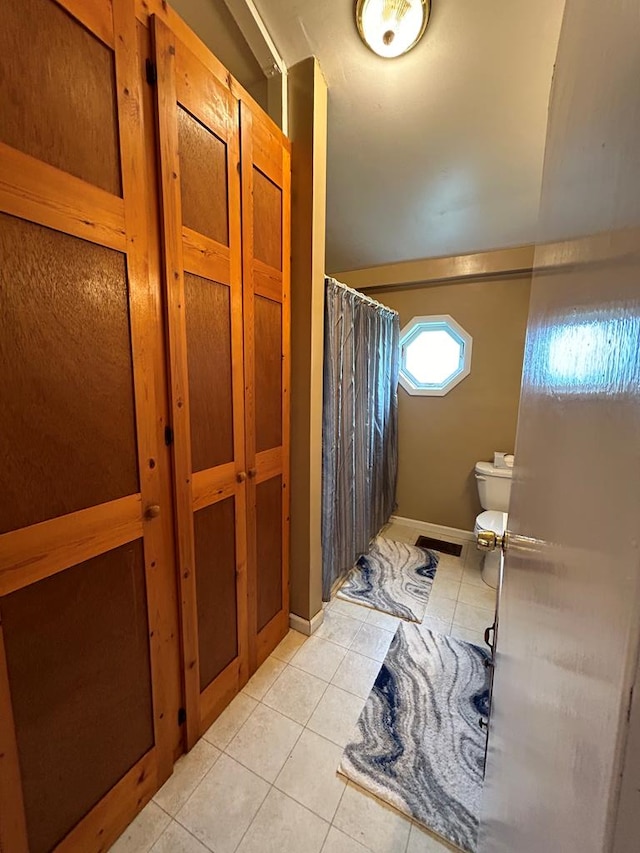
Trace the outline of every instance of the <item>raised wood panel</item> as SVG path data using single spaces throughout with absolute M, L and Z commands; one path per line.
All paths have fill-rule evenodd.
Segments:
M 253 182 L 253 223 L 254 257 L 277 270 L 282 270 L 282 190 L 259 170 L 254 167 Z
M 282 218 L 283 260 L 282 283 L 282 321 L 283 325 L 282 356 L 282 487 L 282 541 L 283 555 L 282 560 L 283 592 L 279 631 L 284 636 L 289 626 L 290 592 L 290 509 L 291 504 L 290 481 L 291 453 L 291 254 L 291 182 L 292 178 L 290 144 L 286 138 L 282 145 L 282 164 L 283 176 L 282 187 L 283 197 Z
M 194 522 L 196 557 L 196 581 L 198 608 L 199 672 L 201 692 L 238 656 L 237 598 L 236 594 L 235 509 L 233 496 L 195 512 Z
M 244 466 L 244 392 L 240 234 L 237 105 L 225 89 L 157 17 L 152 22 L 158 71 L 158 115 L 170 362 L 170 382 L 175 433 L 174 466 L 178 512 L 177 527 L 181 592 L 182 649 L 184 665 L 187 745 L 192 746 L 203 731 L 203 725 L 247 679 L 245 486 L 239 476 Z M 226 596 L 228 617 L 224 637 L 235 642 L 235 657 L 229 658 L 234 649 L 221 643 L 214 655 L 209 634 L 216 626 L 201 620 L 211 618 L 211 590 L 201 587 L 208 606 L 203 611 L 196 580 L 198 559 L 206 559 L 194 540 L 203 538 L 200 519 L 222 512 L 219 506 L 228 502 L 235 508 L 232 535 L 234 567 L 225 577 L 235 586 L 235 637 L 232 630 L 230 596 Z M 188 110 L 189 155 L 194 176 L 191 185 L 205 186 L 200 221 L 188 220 L 189 189 L 181 178 L 185 131 L 180 139 L 178 102 Z M 203 232 L 210 230 L 212 202 L 225 212 L 228 248 L 221 243 L 221 232 L 212 237 Z M 219 177 L 224 164 L 224 182 L 219 179 L 217 195 L 203 174 L 201 165 L 218 157 Z M 224 161 L 217 155 L 224 138 Z
M 140 488 L 143 505 L 144 559 L 147 599 L 154 733 L 157 761 L 155 768 L 157 783 L 162 784 L 171 772 L 177 715 L 176 698 L 182 682 L 170 645 L 176 638 L 177 618 L 169 459 L 164 441 L 164 422 L 168 404 L 164 361 L 165 351 L 161 290 L 156 257 L 152 257 L 152 247 L 158 231 L 157 212 L 149 213 L 149 197 L 155 182 L 145 169 L 150 153 L 145 134 L 145 106 L 142 93 L 147 87 L 142 76 L 135 21 L 130 0 L 114 0 L 113 15 L 115 37 L 119 133 L 126 220 L 127 264 L 135 398 L 136 431 Z
M 175 645 L 178 623 L 173 565 L 173 527 L 167 450 L 162 439 L 167 418 L 152 135 L 145 135 L 154 116 L 144 80 L 144 58 L 137 53 L 136 24 L 131 0 L 47 0 L 61 24 L 49 27 L 46 13 L 36 23 L 38 47 L 22 51 L 31 67 L 15 93 L 27 123 L 16 132 L 23 140 L 0 140 L 0 210 L 18 219 L 3 216 L 0 222 L 0 308 L 11 334 L 1 337 L 0 353 L 15 356 L 5 374 L 9 417 L 22 416 L 27 441 L 41 428 L 42 464 L 33 487 L 49 498 L 89 490 L 88 506 L 62 516 L 68 505 L 54 507 L 56 517 L 0 535 L 0 603 L 6 646 L 0 643 L 0 680 L 4 671 L 11 685 L 12 714 L 0 713 L 0 850 L 27 851 L 27 842 L 20 838 L 20 787 L 28 794 L 30 850 L 49 850 L 63 833 L 59 850 L 105 851 L 169 774 L 181 731 L 177 723 L 181 688 Z M 108 102 L 118 128 L 113 133 L 117 184 L 102 181 L 112 162 L 105 153 L 115 121 L 108 122 L 103 103 Z M 37 94 L 45 100 L 38 116 L 29 98 L 38 89 L 38 74 L 48 75 L 58 89 L 58 102 L 44 86 Z M 17 766 L 12 756 L 13 715 L 19 737 L 21 783 L 15 784 Z M 135 552 L 130 575 L 122 576 L 113 554 Z M 7 502 L 15 495 L 7 487 L 6 447 L 0 440 L 0 459 Z M 0 129 L 15 130 L 0 102 Z M 134 475 L 122 487 L 118 464 Z M 62 483 L 55 482 L 47 466 L 59 465 Z M 0 58 L 0 98 L 8 94 Z M 29 0 L 19 11 L 29 15 L 39 4 Z M 96 758 L 85 745 L 88 740 L 103 752 Z M 71 112 L 60 99 L 80 99 Z M 73 452 L 88 447 L 79 467 Z M 81 405 L 98 408 L 84 418 Z M 43 118 L 43 133 L 38 137 L 36 119 Z M 97 176 L 81 170 L 89 162 Z M 76 578 L 76 589 L 68 589 L 69 578 Z M 42 148 L 29 153 L 34 139 Z
M 195 551 L 193 528 L 191 441 L 187 355 L 182 224 L 183 220 L 179 176 L 178 138 L 175 81 L 176 39 L 161 19 L 154 17 L 151 21 L 153 51 L 157 68 L 156 105 L 161 213 L 163 241 L 162 263 L 166 295 L 167 335 L 171 413 L 174 438 L 172 461 L 174 478 L 176 537 L 180 600 L 181 652 L 184 686 L 184 706 L 186 710 L 185 739 L 187 748 L 191 748 L 200 736 L 197 617 L 197 604 L 194 567 Z
M 232 462 L 206 471 L 194 472 L 192 480 L 193 510 L 198 510 L 241 491 L 238 487 L 240 475 L 236 475 L 236 464 Z
M 227 160 L 225 143 L 184 109 L 178 105 L 177 109 L 178 123 L 178 136 L 183 225 L 224 245 L 228 245 L 229 239 L 228 230 L 227 189 Z
M 282 584 L 282 531 L 283 527 L 282 504 L 282 478 L 278 476 L 258 484 L 256 488 L 256 545 L 258 564 L 257 605 L 257 625 L 258 631 L 262 630 L 267 624 L 282 608 L 283 589 Z
M 81 851 L 96 851 L 100 853 L 107 851 L 140 809 L 147 804 L 157 790 L 163 777 L 158 775 L 158 767 L 163 763 L 158 754 L 158 750 L 154 747 L 141 758 L 79 823 L 71 831 L 56 848 L 55 853 L 77 853 Z
M 147 610 L 142 545 L 140 539 L 0 599 L 0 606 L 31 853 L 43 853 L 52 849 L 154 744 Z
M 182 726 L 176 725 L 179 708 L 183 706 L 181 666 L 179 642 L 180 629 L 179 624 L 178 588 L 176 575 L 171 448 L 165 444 L 165 428 L 170 424 L 166 345 L 166 322 L 161 277 L 160 216 L 157 175 L 156 146 L 155 115 L 155 94 L 151 86 L 145 85 L 146 63 L 152 56 L 150 32 L 135 20 L 138 52 L 136 57 L 138 86 L 141 93 L 142 109 L 135 112 L 142 124 L 141 144 L 146 171 L 139 178 L 146 178 L 144 201 L 147 213 L 142 222 L 146 234 L 148 261 L 147 301 L 145 314 L 141 319 L 146 330 L 145 353 L 152 378 L 149 382 L 148 405 L 155 409 L 155 418 L 148 417 L 149 437 L 145 443 L 155 440 L 155 448 L 150 447 L 145 467 L 145 492 L 149 506 L 156 504 L 161 507 L 160 517 L 146 523 L 145 559 L 148 569 L 148 599 L 152 615 L 152 667 L 154 674 L 154 704 L 158 750 L 158 785 L 170 774 L 175 759 L 184 751 Z M 142 776 L 139 797 L 145 796 L 148 785 Z
M 225 284 L 231 284 L 231 261 L 229 248 L 187 227 L 183 227 L 182 231 L 183 243 L 183 258 L 185 271 Z
M 18 753 L 6 660 L 3 630 L 0 620 L 0 850 L 16 853 L 28 853 L 28 841 Z
M 4 496 L 0 508 L 0 532 L 5 532 L 138 492 L 138 483 L 126 271 L 122 254 L 0 213 L 0 246 L 3 262 L 0 268 L 0 296 L 4 329 L 0 339 L 0 371 L 3 376 L 3 403 L 0 409 L 0 456 L 2 460 Z
M 236 101 L 229 91 L 189 49 L 180 43 L 176 55 L 176 88 L 177 100 L 207 128 L 223 141 L 228 141 L 235 134 L 236 128 L 232 118 L 236 108 Z
M 64 8 L 76 19 L 108 46 L 114 48 L 113 5 L 112 0 L 54 0 Z
M 80 561 L 86 560 L 138 538 L 144 533 L 140 495 L 136 494 L 105 504 L 89 508 L 28 527 L 13 531 L 0 536 L 0 596 L 41 580 L 70 567 Z
M 212 684 L 203 691 L 200 698 L 201 730 L 205 732 L 229 704 L 237 694 L 239 689 L 247 680 L 246 674 L 242 675 L 244 669 L 242 651 L 237 659 L 229 664 L 215 680 Z M 239 633 L 239 639 L 246 643 L 245 636 L 240 628 Z
M 273 477 L 282 472 L 285 466 L 285 455 L 283 447 L 276 447 L 256 454 L 255 463 L 255 471 L 256 469 L 255 479 L 256 483 L 260 483 Z
M 251 668 L 255 669 L 265 660 L 288 630 L 289 579 L 289 395 L 290 312 L 289 303 L 290 254 L 290 163 L 288 142 L 260 113 L 243 101 L 241 110 L 244 288 L 245 369 L 247 379 L 246 417 L 247 425 L 247 463 L 249 467 L 248 530 L 250 641 Z
M 191 424 L 192 471 L 196 472 L 230 462 L 234 460 L 231 340 L 230 293 L 226 286 L 186 273 L 184 277 L 186 310 L 187 350 Z
M 126 250 L 124 207 L 122 199 L 0 142 L 0 211 L 20 217 L 120 251 Z
M 253 260 L 253 270 L 254 290 L 255 294 L 276 301 L 282 302 L 283 298 L 283 279 L 282 272 L 258 260 Z
M 280 304 L 256 295 L 254 302 L 255 325 L 254 329 L 255 349 L 255 441 L 256 453 L 282 445 L 282 308 Z
M 273 126 L 265 117 L 263 112 L 253 110 L 254 119 L 252 130 L 252 159 L 254 166 L 270 179 L 277 187 L 282 187 L 284 175 L 283 162 L 283 151 L 288 151 L 289 142 L 279 129 Z
M 114 53 L 52 0 L 0 0 L 0 81 L 0 141 L 117 195 L 121 193 L 114 63 Z

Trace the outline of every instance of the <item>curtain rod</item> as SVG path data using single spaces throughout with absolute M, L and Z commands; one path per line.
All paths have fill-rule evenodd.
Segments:
M 397 311 L 383 304 L 361 292 L 345 284 L 330 276 L 325 276 L 325 283 L 329 282 L 354 294 L 364 302 L 397 315 Z

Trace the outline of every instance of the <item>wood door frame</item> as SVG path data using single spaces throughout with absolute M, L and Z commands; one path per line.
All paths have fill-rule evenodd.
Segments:
M 150 18 L 157 72 L 157 111 L 167 316 L 174 441 L 174 484 L 176 495 L 177 533 L 180 589 L 187 746 L 189 750 L 248 679 L 246 535 L 246 487 L 244 433 L 244 381 L 242 347 L 242 288 L 238 116 L 238 101 L 211 70 L 211 56 L 207 65 L 187 47 L 158 14 Z M 192 457 L 184 277 L 185 271 L 229 287 L 232 351 L 233 461 L 208 470 L 193 472 Z M 234 498 L 236 539 L 237 655 L 203 691 L 200 687 L 194 525 L 193 512 L 230 497 Z M 177 117 L 176 108 L 179 104 L 227 145 L 228 247 L 183 225 Z M 197 94 L 205 84 L 214 84 L 221 103 L 210 103 Z
M 291 163 L 289 141 L 264 113 L 252 104 L 241 100 L 240 111 L 241 164 L 243 217 L 243 256 L 246 411 L 246 450 L 249 478 L 247 523 L 248 531 L 250 650 L 250 670 L 255 672 L 289 630 L 290 485 L 290 264 L 291 260 L 290 231 Z M 255 295 L 282 304 L 282 445 L 256 454 L 255 333 Z M 256 535 L 256 489 L 259 484 L 277 476 L 282 478 L 282 607 L 262 629 L 258 632 L 258 561 Z M 253 207 L 253 173 L 255 167 L 281 190 L 282 271 L 277 269 L 254 257 Z
M 0 595 L 20 589 L 128 542 L 142 538 L 147 603 L 154 744 L 55 848 L 59 850 L 106 850 L 172 771 L 174 751 L 172 743 L 177 726 L 176 681 L 178 675 L 167 657 L 168 640 L 173 629 L 170 602 L 176 597 L 171 536 L 170 474 L 164 459 L 162 412 L 166 402 L 166 391 L 156 377 L 163 350 L 159 284 L 149 276 L 149 218 L 144 122 L 134 0 L 55 0 L 56 4 L 113 51 L 114 59 L 122 196 L 116 196 L 5 144 L 0 145 L 0 208 L 2 212 L 120 252 L 125 255 L 140 492 L 0 535 Z M 0 798 L 12 820 L 0 822 L 0 848 L 17 853 L 29 850 L 16 736 L 3 641 L 0 645 L 0 699 L 3 710 L 0 737 Z

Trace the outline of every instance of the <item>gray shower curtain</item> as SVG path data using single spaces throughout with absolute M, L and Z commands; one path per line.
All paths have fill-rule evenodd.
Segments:
M 323 599 L 329 600 L 332 587 L 354 564 L 359 556 L 368 551 L 370 541 L 387 521 L 394 507 L 397 475 L 397 392 L 399 365 L 399 320 L 396 312 L 327 277 L 325 301 L 323 432 L 322 544 L 323 548 Z

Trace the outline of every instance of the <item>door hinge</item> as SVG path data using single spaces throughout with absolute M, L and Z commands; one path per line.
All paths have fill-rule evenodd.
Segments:
M 145 63 L 146 67 L 146 78 L 147 82 L 151 85 L 157 85 L 157 66 L 151 59 L 147 58 Z
M 169 426 L 165 426 L 164 435 L 165 446 L 171 446 L 174 441 L 174 434 L 172 428 Z
M 178 711 L 178 725 L 183 725 L 186 721 L 186 711 L 184 707 L 180 707 Z

